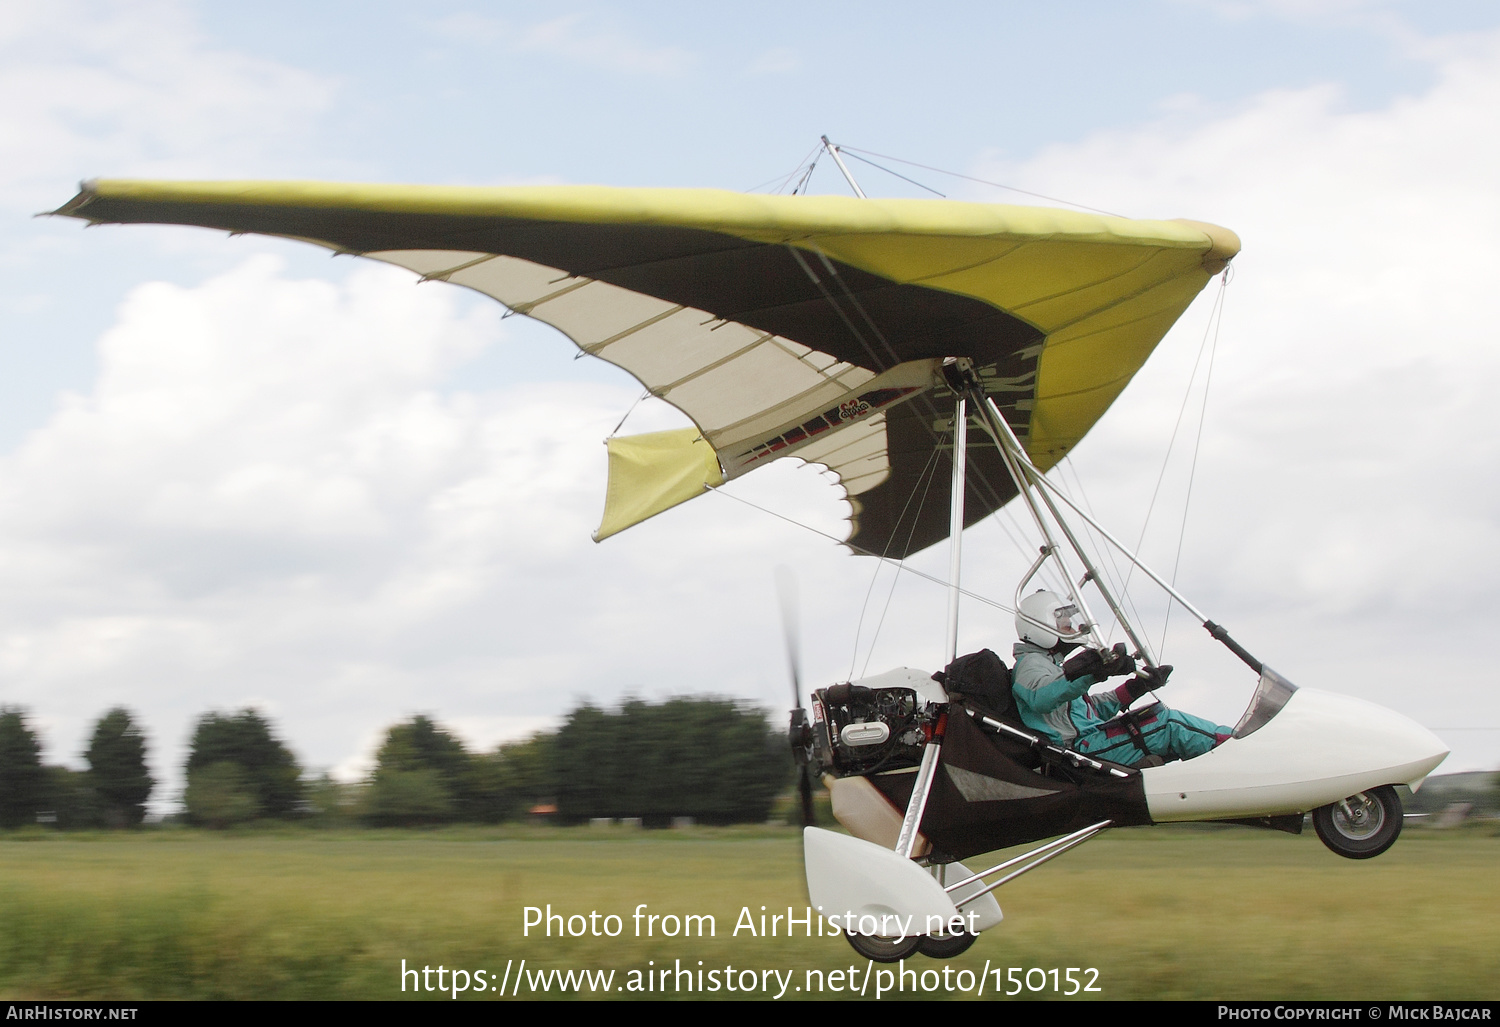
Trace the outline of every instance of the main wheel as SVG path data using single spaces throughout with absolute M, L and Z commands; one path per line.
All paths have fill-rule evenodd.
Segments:
M 955 933 L 955 934 L 923 936 L 918 939 L 918 950 L 921 954 L 936 959 L 948 959 L 956 957 L 969 949 L 977 941 L 978 935 L 966 932 Z
M 862 956 L 872 961 L 882 963 L 894 963 L 908 958 L 916 952 L 923 939 L 919 936 L 913 936 L 900 939 L 890 939 L 849 933 L 844 934 L 851 946 Z
M 1342 856 L 1353 859 L 1371 858 L 1385 852 L 1397 839 L 1404 824 L 1401 801 L 1394 788 L 1388 785 L 1354 795 L 1313 811 L 1313 822 L 1318 836 L 1329 849 Z

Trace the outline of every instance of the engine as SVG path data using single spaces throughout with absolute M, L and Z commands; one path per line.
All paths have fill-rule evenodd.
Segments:
M 926 740 L 923 724 L 923 703 L 914 689 L 898 687 L 873 688 L 845 683 L 816 691 L 813 698 L 814 741 L 821 764 L 839 777 L 870 774 L 879 771 L 919 765 Z

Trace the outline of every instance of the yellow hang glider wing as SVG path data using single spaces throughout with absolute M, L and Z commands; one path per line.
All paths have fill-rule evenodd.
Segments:
M 1227 229 L 1191 221 L 1140 221 L 1053 209 L 933 201 L 747 195 L 713 190 L 631 189 L 585 186 L 480 188 L 281 182 L 93 181 L 56 213 L 99 223 L 170 223 L 289 237 L 407 267 L 423 277 L 471 287 L 562 331 L 585 352 L 619 365 L 692 419 L 697 429 L 612 441 L 609 497 L 600 539 L 778 457 L 792 455 L 834 470 L 853 504 L 851 547 L 901 557 L 947 536 L 947 447 L 952 415 L 934 398 L 944 357 L 968 357 L 1040 469 L 1058 462 L 1102 415 L 1205 283 L 1238 252 L 1239 239 Z M 971 441 L 966 523 L 980 520 L 1015 495 L 997 453 L 977 433 Z

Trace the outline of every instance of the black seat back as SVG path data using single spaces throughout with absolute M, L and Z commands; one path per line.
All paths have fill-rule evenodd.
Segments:
M 1011 673 L 1005 662 L 991 650 L 985 649 L 977 652 L 957 657 L 944 670 L 934 674 L 933 678 L 942 684 L 951 697 L 965 702 L 986 715 L 1019 726 L 1020 720 L 1011 689 Z

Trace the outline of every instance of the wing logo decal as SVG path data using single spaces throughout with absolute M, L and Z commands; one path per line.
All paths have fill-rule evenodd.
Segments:
M 747 466 L 787 448 L 797 445 L 839 426 L 865 418 L 897 401 L 922 390 L 917 387 L 874 389 L 840 404 L 789 430 L 750 449 L 735 462 Z

